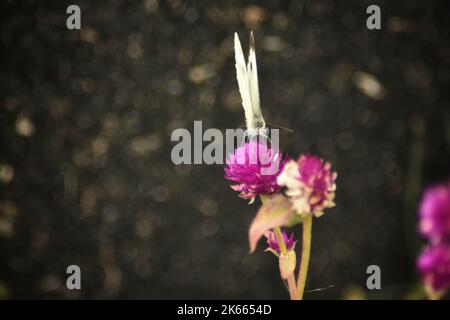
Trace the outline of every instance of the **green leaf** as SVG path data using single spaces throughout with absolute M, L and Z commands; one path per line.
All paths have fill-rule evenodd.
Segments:
M 295 213 L 297 214 L 293 214 L 289 220 L 286 224 L 285 226 L 288 227 L 292 227 L 298 224 L 302 223 L 304 218 L 299 214 Z
M 276 227 L 287 226 L 295 214 L 290 201 L 288 198 L 282 195 L 276 195 L 264 201 L 262 205 L 251 224 L 249 230 L 249 235 L 250 253 L 254 252 L 258 240 L 268 231 Z

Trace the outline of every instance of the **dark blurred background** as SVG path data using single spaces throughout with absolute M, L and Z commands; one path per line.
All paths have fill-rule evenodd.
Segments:
M 289 297 L 279 277 L 276 259 L 260 244 L 256 253 L 248 254 L 247 230 L 258 204 L 249 205 L 230 189 L 221 165 L 173 165 L 170 158 L 172 130 L 182 127 L 192 130 L 194 120 L 202 120 L 204 128 L 214 127 L 219 129 L 243 127 L 244 119 L 234 71 L 233 34 L 237 30 L 247 51 L 249 30 L 255 30 L 262 107 L 266 120 L 294 129 L 294 134 L 283 132 L 280 139 L 283 151 L 295 157 L 304 152 L 316 153 L 330 162 L 338 173 L 336 206 L 314 222 L 311 268 L 306 290 L 334 286 L 323 291 L 307 293 L 306 299 L 377 298 L 403 298 L 416 284 L 415 258 L 423 244 L 417 234 L 416 207 L 424 186 L 446 179 L 450 173 L 450 72 L 449 17 L 450 7 L 447 1 L 258 1 L 124 1 L 1 1 L 0 131 L 0 298 L 214 298 L 285 299 Z M 378 264 L 382 272 L 382 291 L 368 291 L 365 286 L 367 265 Z M 77 263 L 82 269 L 82 290 L 66 290 L 66 266 Z M 72 3 L 81 6 L 81 31 L 66 29 L 66 7 Z M 372 4 L 381 6 L 382 30 L 366 29 L 366 7 Z

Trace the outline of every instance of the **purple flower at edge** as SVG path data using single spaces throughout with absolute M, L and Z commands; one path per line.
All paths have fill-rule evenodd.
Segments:
M 450 288 L 450 245 L 444 243 L 429 247 L 422 253 L 417 262 L 417 267 L 425 284 L 431 287 L 435 291 L 446 290 Z
M 437 243 L 441 241 L 450 241 L 450 183 L 448 184 L 439 185 L 428 188 L 424 194 L 420 206 L 420 219 L 419 226 L 421 233 L 433 243 Z

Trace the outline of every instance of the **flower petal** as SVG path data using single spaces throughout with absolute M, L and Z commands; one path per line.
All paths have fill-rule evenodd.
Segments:
M 282 195 L 276 195 L 264 202 L 254 219 L 249 229 L 249 236 L 250 252 L 254 252 L 258 241 L 265 233 L 267 231 L 276 227 L 285 226 L 289 224 L 295 214 L 291 204 L 290 200 Z

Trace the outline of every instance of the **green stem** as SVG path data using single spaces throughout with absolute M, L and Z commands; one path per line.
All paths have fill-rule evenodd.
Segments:
M 280 227 L 275 227 L 274 230 L 276 237 L 277 235 L 278 241 L 280 248 L 282 254 L 285 255 L 287 254 L 287 250 L 286 245 L 284 241 Z
M 295 274 L 293 271 L 290 276 L 289 276 L 287 280 L 290 296 L 291 300 L 298 300 L 297 295 L 297 288 L 295 278 Z
M 312 230 L 312 224 L 313 214 L 309 214 L 303 221 L 303 229 L 302 250 L 301 259 L 298 280 L 298 299 L 302 301 L 306 282 L 310 257 L 311 246 Z
M 292 274 L 286 279 L 288 284 L 289 292 L 291 300 L 298 300 L 297 297 L 297 290 L 294 273 L 293 271 Z M 278 241 L 280 248 L 281 254 L 285 256 L 287 255 L 287 249 L 286 244 L 284 241 L 280 227 L 274 227 L 274 232 L 278 240 Z
M 431 300 L 440 300 L 444 295 L 445 291 L 435 291 L 431 288 L 427 286 L 426 285 L 425 290 L 427 295 L 430 301 Z

